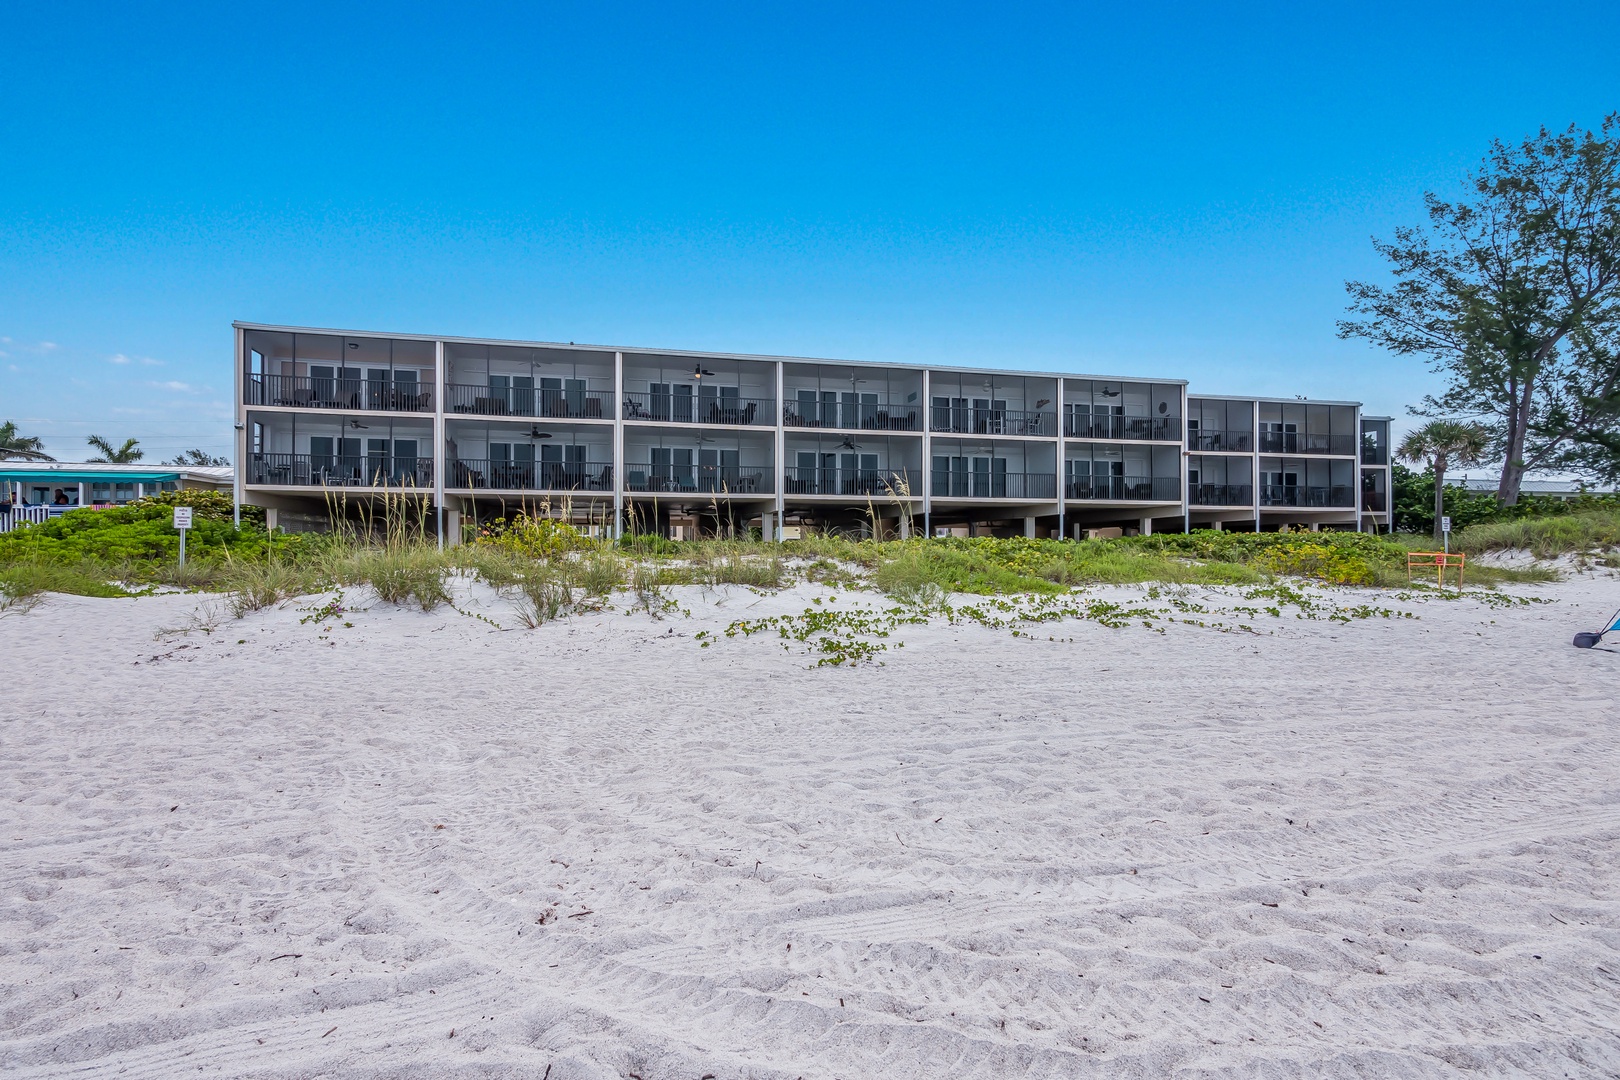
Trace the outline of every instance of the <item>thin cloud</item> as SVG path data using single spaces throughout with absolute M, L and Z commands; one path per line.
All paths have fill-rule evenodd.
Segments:
M 128 356 L 120 353 L 108 357 L 108 362 L 115 365 L 126 365 L 132 362 Z
M 198 388 L 184 382 L 171 380 L 172 381 L 154 382 L 150 384 L 158 388 L 183 393 L 195 393 L 199 392 Z

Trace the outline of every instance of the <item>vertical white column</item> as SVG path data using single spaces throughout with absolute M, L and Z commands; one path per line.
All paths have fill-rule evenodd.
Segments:
M 1253 479 L 1254 513 L 1255 532 L 1259 534 L 1261 527 L 1261 474 L 1259 468 L 1260 453 L 1259 401 L 1255 399 L 1252 403 L 1251 429 L 1253 438 L 1251 475 Z
M 922 422 L 922 460 L 919 472 L 922 490 L 924 525 L 924 538 L 931 538 L 933 534 L 931 519 L 932 458 L 931 451 L 931 389 L 930 372 L 925 369 L 922 373 L 922 397 L 921 406 L 919 410 Z
M 1352 472 L 1352 495 L 1356 513 L 1356 532 L 1363 532 L 1362 498 L 1361 443 L 1361 406 L 1358 402 L 1353 412 L 1352 445 L 1355 455 Z
M 448 453 L 447 427 L 444 408 L 448 390 L 448 376 L 446 368 L 444 341 L 435 341 L 435 383 L 433 425 L 435 447 L 433 473 L 434 486 L 433 495 L 436 508 L 438 546 L 441 550 L 446 546 L 445 481 Z
M 240 528 L 241 519 L 240 512 L 243 499 L 244 473 L 247 461 L 246 453 L 247 413 L 245 402 L 245 362 L 244 343 L 245 333 L 241 328 L 233 327 L 234 378 L 235 396 L 233 443 L 233 520 L 235 527 Z
M 1060 540 L 1066 538 L 1066 448 L 1065 411 L 1066 379 L 1058 377 L 1056 389 L 1057 443 L 1056 456 L 1057 514 L 1058 525 L 1057 536 Z
M 1181 399 L 1181 433 L 1179 439 L 1179 455 L 1184 523 L 1184 533 L 1190 534 L 1190 451 L 1187 438 L 1189 410 L 1189 396 L 1187 384 L 1182 384 Z
M 775 418 L 773 426 L 774 449 L 773 453 L 774 487 L 775 494 L 773 535 L 779 541 L 785 513 L 785 380 L 784 362 L 778 361 L 775 365 Z
M 78 490 L 78 505 L 82 507 L 82 506 L 86 505 L 86 498 L 85 485 L 82 481 L 77 484 Z
M 621 538 L 623 529 L 624 495 L 626 481 L 624 445 L 624 405 L 623 354 L 617 350 L 614 354 L 613 438 L 612 455 L 613 478 L 613 502 L 614 524 L 612 534 L 615 541 Z

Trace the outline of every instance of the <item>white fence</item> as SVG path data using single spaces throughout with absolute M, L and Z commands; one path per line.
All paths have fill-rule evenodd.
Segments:
M 0 533 L 5 533 L 24 525 L 41 523 L 52 517 L 59 516 L 68 510 L 78 508 L 73 506 L 13 506 L 9 514 L 0 514 Z

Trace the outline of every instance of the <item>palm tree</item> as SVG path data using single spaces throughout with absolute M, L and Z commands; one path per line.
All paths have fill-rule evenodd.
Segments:
M 138 440 L 134 438 L 126 439 L 122 445 L 115 448 L 107 439 L 93 435 L 88 437 L 87 442 L 94 449 L 100 452 L 100 456 L 89 458 L 89 462 L 127 464 L 137 462 L 144 456 L 144 452 L 138 449 Z
M 44 461 L 56 460 L 44 453 L 42 440 L 37 437 L 19 435 L 15 421 L 0 422 L 0 460 L 14 459 Z
M 1480 424 L 1439 419 L 1432 421 L 1407 433 L 1396 449 L 1399 458 L 1415 464 L 1428 463 L 1434 470 L 1434 540 L 1442 543 L 1443 494 L 1446 471 L 1450 465 L 1467 466 L 1477 465 L 1489 447 L 1490 433 Z

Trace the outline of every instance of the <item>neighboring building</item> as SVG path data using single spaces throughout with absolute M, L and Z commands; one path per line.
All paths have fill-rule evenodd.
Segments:
M 1563 479 L 1559 480 L 1523 480 L 1520 487 L 1521 494 L 1553 498 L 1568 502 L 1583 495 L 1620 495 L 1620 486 L 1611 486 L 1607 489 L 1582 480 Z M 1500 479 L 1493 477 L 1476 479 L 1465 476 L 1455 484 L 1471 492 L 1496 494 Z
M 0 461 L 0 494 L 9 495 L 14 510 L 0 522 L 0 532 L 14 524 L 42 521 L 80 507 L 121 505 L 150 494 L 181 489 L 200 489 L 230 492 L 234 484 L 233 468 L 165 465 L 49 462 L 31 461 Z
M 417 493 L 441 512 L 448 536 L 460 536 L 459 522 L 539 506 L 609 532 L 628 527 L 665 531 L 781 526 L 905 533 L 913 528 L 960 534 L 1077 535 L 1085 529 L 1180 530 L 1187 524 L 1272 529 L 1284 526 L 1363 528 L 1357 467 L 1363 424 L 1357 403 L 1189 396 L 1185 382 L 1060 374 L 315 330 L 236 323 L 239 499 L 271 508 L 283 527 L 398 492 Z

